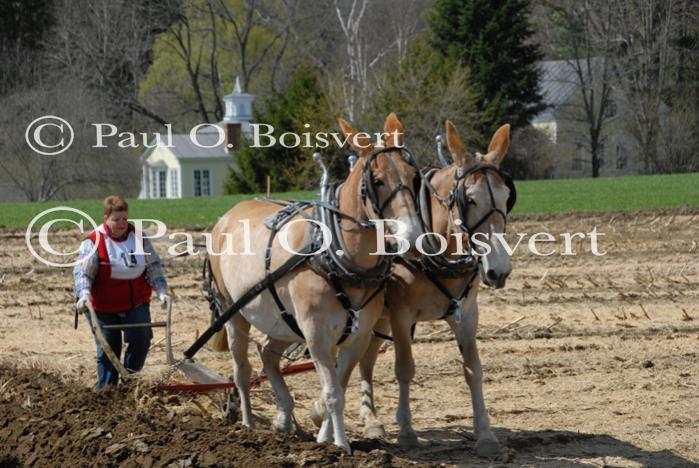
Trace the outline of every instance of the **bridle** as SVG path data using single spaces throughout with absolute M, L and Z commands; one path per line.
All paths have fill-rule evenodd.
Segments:
M 479 163 L 465 171 L 458 171 L 454 179 L 453 188 L 448 198 L 448 208 L 450 211 L 455 202 L 457 207 L 461 221 L 461 223 L 456 223 L 463 232 L 468 236 L 469 242 L 477 229 L 488 219 L 494 214 L 498 214 L 502 217 L 504 225 L 506 226 L 509 213 L 516 203 L 516 189 L 513 181 L 510 175 L 495 166 Z M 469 206 L 475 203 L 468 199 L 466 195 L 467 190 L 466 179 L 476 173 L 482 173 L 486 182 L 488 190 L 491 205 L 489 211 L 484 214 L 474 225 L 470 226 L 467 223 Z M 493 172 L 499 175 L 509 190 L 509 195 L 506 204 L 506 211 L 504 212 L 496 206 L 492 188 L 487 172 Z
M 384 219 L 383 211 L 396 195 L 406 189 L 412 198 L 413 203 L 415 203 L 415 194 L 411 191 L 411 187 L 404 184 L 400 180 L 385 200 L 380 204 L 372 176 L 371 163 L 381 154 L 396 151 L 400 152 L 406 162 L 415 168 L 419 175 L 420 171 L 413 159 L 412 154 L 405 147 L 391 146 L 392 147 L 380 148 L 375 150 L 363 161 L 361 185 L 360 191 L 362 200 L 362 204 L 368 217 L 372 218 L 366 211 L 366 205 L 367 199 L 373 210 L 380 219 Z M 395 164 L 390 157 L 388 159 L 395 168 Z

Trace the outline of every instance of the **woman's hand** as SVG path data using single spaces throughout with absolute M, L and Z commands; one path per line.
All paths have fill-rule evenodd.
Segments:
M 76 309 L 80 312 L 87 310 L 88 306 L 88 305 L 91 301 L 91 295 L 89 291 L 85 291 L 77 302 L 76 305 Z
M 161 302 L 161 309 L 166 310 L 171 301 L 171 297 L 164 292 L 160 292 L 159 294 L 158 292 L 158 298 Z

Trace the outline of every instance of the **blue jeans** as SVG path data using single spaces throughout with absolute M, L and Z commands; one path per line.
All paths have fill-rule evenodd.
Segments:
M 143 368 L 153 335 L 151 328 L 137 328 L 122 330 L 103 330 L 103 335 L 117 357 L 121 357 L 122 345 L 122 331 L 123 333 L 123 340 L 127 345 L 124 355 L 124 367 L 131 372 L 137 372 Z M 109 313 L 95 312 L 100 326 L 135 323 L 151 323 L 149 304 L 141 304 L 124 313 Z M 113 385 L 118 383 L 119 375 L 107 356 L 102 347 L 95 337 L 97 356 L 98 388 L 103 388 L 107 385 Z M 89 312 L 87 314 L 88 321 L 92 327 Z

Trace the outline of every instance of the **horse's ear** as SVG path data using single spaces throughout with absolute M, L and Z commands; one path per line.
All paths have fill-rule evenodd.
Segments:
M 368 155 L 374 148 L 374 146 L 370 137 L 366 132 L 358 132 L 349 122 L 342 118 L 338 118 L 338 122 L 341 129 L 347 137 L 347 140 L 360 157 Z
M 489 163 L 495 166 L 499 166 L 508 150 L 510 142 L 510 124 L 505 124 L 498 129 L 494 134 L 488 148 L 488 153 L 484 157 Z
M 468 152 L 465 145 L 462 140 L 455 125 L 447 119 L 446 124 L 447 146 L 452 156 L 452 158 L 458 167 L 464 169 L 472 163 L 472 157 Z
M 395 113 L 391 112 L 387 117 L 384 125 L 385 143 L 386 147 L 403 147 L 404 140 L 403 125 L 398 119 Z

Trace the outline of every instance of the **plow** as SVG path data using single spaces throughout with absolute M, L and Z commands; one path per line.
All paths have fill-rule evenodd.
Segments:
M 224 391 L 228 402 L 221 405 L 225 413 L 231 400 L 231 395 L 236 386 L 234 382 L 194 360 L 195 354 L 223 328 L 225 324 L 252 301 L 265 291 L 272 292 L 285 322 L 299 337 L 304 338 L 295 320 L 280 303 L 274 288 L 276 282 L 320 251 L 318 242 L 309 242 L 272 272 L 269 267 L 272 241 L 281 228 L 295 215 L 311 208 L 317 211 L 323 224 L 328 225 L 335 211 L 339 213 L 337 200 L 333 199 L 334 191 L 330 189 L 329 172 L 319 153 L 314 153 L 313 158 L 321 167 L 323 174 L 321 181 L 320 200 L 315 202 L 262 199 L 281 206 L 269 227 L 271 234 L 265 255 L 266 275 L 224 310 L 211 282 L 211 267 L 208 256 L 203 269 L 204 288 L 212 313 L 210 325 L 183 354 L 180 359 L 175 359 L 172 344 L 172 299 L 168 298 L 165 305 L 166 314 L 165 321 L 155 321 L 147 323 L 100 325 L 93 305 L 88 302 L 87 307 L 95 337 L 124 382 L 133 379 L 137 376 L 124 367 L 104 336 L 103 330 L 123 330 L 137 328 L 164 328 L 166 358 L 169 369 L 156 388 L 161 391 L 174 392 L 205 393 Z M 379 270 L 383 279 L 376 290 L 363 305 L 356 307 L 349 303 L 347 297 L 334 272 L 330 273 L 329 279 L 335 290 L 336 295 L 347 312 L 347 322 L 337 347 L 354 331 L 358 314 L 364 306 L 383 290 L 386 276 L 391 264 L 391 260 L 382 262 L 377 268 L 363 272 L 369 275 Z M 293 363 L 301 357 L 291 358 L 288 350 L 279 356 L 290 360 L 290 364 L 281 368 L 282 375 L 290 375 L 316 370 L 313 361 Z M 382 154 L 397 150 L 409 153 L 407 161 L 414 166 L 411 155 L 405 148 L 388 147 L 375 150 L 370 156 L 370 160 Z M 382 212 L 373 189 L 361 196 L 369 198 L 376 212 Z M 167 383 L 175 372 L 180 372 L 190 383 Z M 362 169 L 363 187 L 374 187 L 370 181 L 370 171 Z M 258 385 L 269 378 L 263 373 L 251 379 L 251 386 Z M 374 336 L 385 340 L 392 341 L 390 336 L 374 331 Z M 351 156 L 348 160 L 351 170 L 357 160 L 356 156 Z M 309 229 L 308 237 L 317 237 L 318 231 Z M 404 188 L 400 183 L 389 199 Z M 76 310 L 76 329 L 78 315 Z
M 230 403 L 230 393 L 234 391 L 236 387 L 234 382 L 207 367 L 201 363 L 194 361 L 193 356 L 226 321 L 220 317 L 207 330 L 185 353 L 185 357 L 179 360 L 175 359 L 172 344 L 172 300 L 167 300 L 165 321 L 159 321 L 146 323 L 100 326 L 92 303 L 87 305 L 93 327 L 94 335 L 104 350 L 108 358 L 124 382 L 135 379 L 136 375 L 125 368 L 120 359 L 113 351 L 104 335 L 103 330 L 112 329 L 124 330 L 131 328 L 165 328 L 165 347 L 166 359 L 169 370 L 162 381 L 156 385 L 157 390 L 168 392 L 204 393 L 225 391 Z M 304 347 L 298 357 L 292 358 L 287 355 L 283 356 L 292 362 L 281 369 L 283 376 L 315 371 L 315 364 L 311 361 L 292 363 L 303 356 Z M 180 372 L 190 383 L 166 383 L 175 372 Z M 264 372 L 251 379 L 251 385 L 256 386 L 268 380 L 268 376 Z M 222 411 L 226 412 L 226 407 L 222 406 Z M 380 352 L 385 352 L 386 348 L 382 348 Z M 238 310 L 232 306 L 231 310 Z
M 235 389 L 235 384 L 228 379 L 191 358 L 186 357 L 179 360 L 175 360 L 172 344 L 172 301 L 168 301 L 166 311 L 166 321 L 146 323 L 100 326 L 93 305 L 88 303 L 88 310 L 93 326 L 93 330 L 96 338 L 105 351 L 106 355 L 117 371 L 124 382 L 135 379 L 136 375 L 125 368 L 118 356 L 113 351 L 104 335 L 103 330 L 123 330 L 131 328 L 165 328 L 165 350 L 167 363 L 170 369 L 165 377 L 167 381 L 175 372 L 179 372 L 192 383 L 159 383 L 156 389 L 164 391 L 199 393 Z M 316 369 L 311 361 L 285 366 L 282 371 L 286 375 L 308 372 Z M 251 381 L 251 385 L 257 385 L 267 380 L 266 374 L 261 374 Z M 196 347 L 197 351 L 208 339 L 202 340 L 203 335 L 196 341 L 202 344 Z M 210 328 L 210 330 L 217 326 L 215 322 Z

